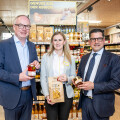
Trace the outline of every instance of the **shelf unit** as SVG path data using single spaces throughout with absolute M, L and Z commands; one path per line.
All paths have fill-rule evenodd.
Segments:
M 66 38 L 68 41 L 70 47 L 71 53 L 75 58 L 76 60 L 77 58 L 76 63 L 76 70 L 78 66 L 80 61 L 80 56 L 84 55 L 83 54 L 83 46 L 84 43 L 74 38 L 74 40 L 72 40 L 72 33 L 70 37 L 71 37 L 70 41 L 69 39 L 68 35 L 69 36 L 68 32 L 75 32 L 76 30 L 76 26 L 70 26 L 70 29 L 69 26 L 49 26 L 53 28 L 53 32 L 59 31 L 63 32 L 66 36 Z M 31 41 L 36 45 L 37 54 L 38 54 L 39 61 L 41 64 L 42 55 L 47 52 L 48 48 L 50 44 L 50 39 L 49 41 L 43 40 L 44 41 L 39 41 L 37 40 L 38 36 L 36 35 L 39 33 L 37 33 L 39 31 L 40 33 L 41 31 L 42 26 L 41 29 L 39 26 L 39 30 L 37 31 L 37 26 L 36 28 L 34 25 L 34 29 L 33 31 L 35 34 L 34 34 L 33 35 L 34 38 L 36 38 L 36 42 L 35 40 Z M 37 106 L 41 105 L 42 106 L 42 110 L 45 102 L 45 99 L 41 92 L 40 79 L 41 78 L 36 78 L 36 82 L 37 96 L 37 101 L 34 101 L 33 104 L 34 105 L 38 104 L 37 105 Z M 76 95 L 74 98 L 73 104 L 77 105 L 78 101 L 78 99 L 79 91 L 77 96 L 77 93 L 75 93 Z M 73 107 L 76 109 L 76 118 L 75 116 L 76 120 L 78 115 L 77 110 L 77 106 Z M 70 117 L 71 118 L 67 120 L 75 120 L 74 118 Z M 36 30 L 36 34 L 34 31 L 35 30 Z M 39 117 L 37 118 L 40 120 Z M 37 36 L 35 37 L 34 35 L 35 35 Z M 81 114 L 80 112 L 80 114 L 79 117 Z M 81 51 L 82 53 L 80 53 Z M 79 59 L 78 57 L 79 55 Z M 79 119 L 81 119 L 80 117 Z M 44 35 L 43 36 L 44 38 Z M 33 108 L 34 110 L 34 107 Z M 39 108 L 38 109 L 39 111 Z M 72 109 L 73 111 L 73 108 Z

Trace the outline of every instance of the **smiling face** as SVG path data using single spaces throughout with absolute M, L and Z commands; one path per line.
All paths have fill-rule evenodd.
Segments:
M 21 16 L 17 18 L 14 25 L 13 24 L 13 28 L 15 33 L 15 35 L 19 38 L 17 39 L 24 40 L 28 37 L 30 29 L 26 29 L 26 27 L 25 26 L 22 28 L 21 28 L 17 25 L 21 24 L 22 25 L 30 25 L 30 20 L 25 16 Z M 16 24 L 16 25 L 15 26 L 15 24 Z
M 53 38 L 52 44 L 53 44 L 55 50 L 58 51 L 63 51 L 63 47 L 65 43 L 65 41 L 62 35 L 58 34 L 59 35 L 55 35 Z
M 104 47 L 105 40 L 104 37 L 103 37 L 101 32 L 94 32 L 93 34 L 92 32 L 90 38 L 89 43 L 92 48 L 93 51 L 96 52 L 100 50 Z M 101 37 L 101 41 L 100 39 Z

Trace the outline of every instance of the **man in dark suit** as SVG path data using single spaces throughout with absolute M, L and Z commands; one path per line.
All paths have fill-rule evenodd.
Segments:
M 2 105 L 4 109 L 5 113 L 5 120 L 31 120 L 31 113 L 32 109 L 33 97 L 36 101 L 36 88 L 35 81 L 34 77 L 31 77 L 27 76 L 27 66 L 30 64 L 34 64 L 37 69 L 39 69 L 40 66 L 38 61 L 37 60 L 37 56 L 35 46 L 32 42 L 28 41 L 27 38 L 29 34 L 30 28 L 30 21 L 28 17 L 24 15 L 21 15 L 16 17 L 14 22 L 13 27 L 15 34 L 12 38 L 0 42 L 0 105 Z
M 109 118 L 114 112 L 114 102 L 115 98 L 114 94 L 114 90 L 119 88 L 120 86 L 120 60 L 119 56 L 116 55 L 105 50 L 104 49 L 104 45 L 105 41 L 104 36 L 104 31 L 100 29 L 92 29 L 89 35 L 90 37 L 89 43 L 92 49 L 92 52 L 82 57 L 78 70 L 78 74 L 77 75 L 81 77 L 83 80 L 83 84 L 77 86 L 78 89 L 81 89 L 79 102 L 78 109 L 82 108 L 82 120 L 109 120 Z

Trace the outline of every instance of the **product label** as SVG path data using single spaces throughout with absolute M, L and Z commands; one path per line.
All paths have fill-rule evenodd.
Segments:
M 42 120 L 42 114 L 39 114 L 39 120 Z
M 73 118 L 76 118 L 76 113 L 73 113 Z
M 35 77 L 36 75 L 36 71 L 28 71 L 28 76 L 30 76 Z
M 43 115 L 43 119 L 44 118 L 48 117 L 46 115 L 46 113 L 43 113 L 42 117 Z

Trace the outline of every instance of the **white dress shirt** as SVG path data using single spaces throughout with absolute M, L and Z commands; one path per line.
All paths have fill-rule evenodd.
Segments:
M 64 74 L 64 63 L 63 65 L 64 58 L 64 54 L 63 52 L 62 56 L 59 56 L 54 50 L 53 55 L 53 76 L 56 77 L 60 76 L 60 75 Z
M 100 51 L 96 52 L 97 53 L 97 55 L 95 57 L 95 63 L 90 77 L 89 81 L 94 82 L 94 81 L 97 71 L 101 58 L 104 48 L 103 47 Z M 95 53 L 94 51 L 92 51 L 89 58 L 85 68 L 84 77 L 83 82 L 85 79 L 85 77 L 88 69 L 89 63 L 91 59 L 92 58 L 94 53 Z M 92 98 L 92 90 L 88 90 L 87 95 L 87 96 L 91 96 Z
M 27 38 L 25 43 L 23 46 L 22 44 L 18 38 L 14 35 L 14 40 L 16 47 L 19 59 L 22 71 L 24 71 L 27 67 L 29 64 L 29 50 L 27 44 Z M 31 84 L 30 80 L 29 80 L 25 82 L 22 82 L 22 87 L 26 86 L 30 86 Z

